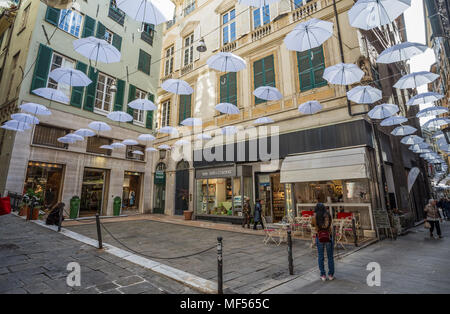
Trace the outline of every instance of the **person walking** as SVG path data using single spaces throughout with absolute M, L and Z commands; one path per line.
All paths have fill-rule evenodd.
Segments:
M 447 220 L 450 220 L 450 202 L 449 198 L 445 197 L 447 198 L 444 198 L 443 211 L 444 218 Z
M 315 213 L 312 219 L 311 225 L 315 228 L 316 235 L 315 236 L 316 240 L 316 244 L 318 252 L 318 261 L 320 272 L 320 276 L 322 281 L 326 281 L 327 277 L 324 265 L 324 251 L 326 250 L 327 254 L 328 264 L 328 280 L 334 280 L 334 270 L 333 241 L 331 229 L 332 223 L 331 215 L 328 212 L 326 208 L 322 203 L 318 203 L 315 208 Z
M 436 200 L 432 199 L 430 199 L 428 203 L 425 207 L 424 209 L 425 215 L 425 222 L 428 222 L 430 225 L 430 238 L 434 238 L 433 232 L 436 227 L 436 231 L 439 238 L 443 238 L 442 237 L 440 226 L 440 220 L 442 223 L 442 219 L 439 211 L 436 205 Z
M 254 215 L 254 225 L 253 229 L 256 230 L 257 230 L 257 226 L 258 222 L 260 223 L 263 229 L 264 229 L 264 225 L 262 221 L 262 211 L 261 204 L 259 199 L 256 200 Z
M 245 197 L 245 199 L 243 209 L 243 214 L 244 220 L 242 226 L 244 229 L 246 225 L 250 228 L 250 210 L 251 212 L 250 205 L 250 201 L 248 197 Z

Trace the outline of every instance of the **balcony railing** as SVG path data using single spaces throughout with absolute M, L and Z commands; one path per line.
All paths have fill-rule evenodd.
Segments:
M 181 69 L 181 75 L 184 75 L 190 72 L 194 69 L 194 63 L 191 63 L 187 65 L 182 68 Z
M 237 50 L 237 42 L 236 40 L 223 46 L 220 50 L 222 52 L 231 52 L 235 50 L 236 48 Z
M 317 1 L 310 2 L 300 7 L 291 13 L 292 15 L 292 21 L 295 22 L 305 18 L 321 9 L 321 1 L 319 0 L 315 0 Z
M 174 77 L 174 74 L 172 73 L 170 73 L 166 75 L 161 78 L 161 83 L 165 81 Z
M 251 34 L 251 36 L 252 42 L 260 39 L 270 34 L 273 30 L 273 24 L 271 23 L 264 25 L 254 30 Z
M 125 13 L 121 11 L 122 10 L 116 8 L 110 7 L 109 9 L 108 16 L 116 22 L 121 25 L 124 25 L 125 15 Z
M 153 37 L 154 39 L 153 33 L 151 34 L 147 32 L 142 32 L 141 35 L 141 39 L 146 42 L 150 45 L 152 46 L 153 44 Z

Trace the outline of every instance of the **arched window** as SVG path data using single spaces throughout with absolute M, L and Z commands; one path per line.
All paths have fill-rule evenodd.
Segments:
M 187 161 L 183 160 L 179 162 L 176 167 L 176 170 L 185 170 L 189 169 L 189 163 Z
M 156 167 L 156 171 L 165 171 L 166 169 L 166 165 L 163 163 L 159 163 Z

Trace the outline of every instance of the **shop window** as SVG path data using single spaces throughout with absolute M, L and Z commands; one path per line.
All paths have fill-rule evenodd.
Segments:
M 141 173 L 126 171 L 124 177 L 122 199 L 122 206 L 123 210 L 127 212 L 128 214 L 133 213 L 138 213 L 139 204 L 140 202 L 141 182 L 142 177 Z
M 298 69 L 300 86 L 300 91 L 306 91 L 315 88 L 323 86 L 327 84 L 326 80 L 322 78 L 325 67 L 323 50 L 322 46 L 302 52 L 297 52 Z
M 35 128 L 33 136 L 33 144 L 53 147 L 66 149 L 68 148 L 68 144 L 61 143 L 57 141 L 57 139 L 66 135 L 69 131 L 65 129 L 46 125 L 42 124 L 37 124 Z
M 111 150 L 99 148 L 103 145 L 110 145 L 112 142 L 112 140 L 108 138 L 102 137 L 94 136 L 92 137 L 88 137 L 87 139 L 87 143 L 86 152 L 97 154 L 105 155 L 107 156 L 111 156 Z
M 269 86 L 276 87 L 275 77 L 274 60 L 274 55 L 270 55 L 253 63 L 254 81 L 254 89 L 255 89 L 261 86 Z M 266 101 L 256 97 L 255 98 L 255 104 L 260 104 Z
M 131 145 L 126 147 L 126 158 L 128 159 L 144 161 L 145 157 L 145 151 L 145 147 L 141 145 Z M 134 154 L 133 151 L 141 151 L 144 155 Z
M 220 77 L 220 103 L 231 103 L 237 106 L 237 76 L 236 72 L 232 72 L 225 74 Z
M 30 161 L 28 164 L 26 177 L 23 192 L 25 193 L 31 191 L 38 195 L 38 196 L 42 201 L 44 206 L 49 207 L 55 205 L 58 201 L 60 196 L 63 177 L 63 166 L 58 164 L 45 163 L 43 162 Z

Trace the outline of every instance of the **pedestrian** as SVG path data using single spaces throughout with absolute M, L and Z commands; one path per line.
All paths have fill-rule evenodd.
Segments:
M 315 233 L 316 244 L 318 252 L 318 261 L 320 272 L 320 277 L 322 281 L 326 281 L 327 277 L 324 265 L 324 252 L 326 248 L 328 263 L 328 280 L 334 280 L 334 267 L 333 244 L 333 240 L 331 230 L 332 221 L 331 216 L 328 212 L 326 208 L 323 203 L 318 203 L 315 208 L 315 213 L 312 219 L 311 225 L 315 228 L 316 235 Z
M 251 210 L 250 205 L 250 201 L 248 197 L 245 197 L 245 199 L 243 209 L 243 214 L 244 220 L 242 226 L 244 228 L 245 228 L 246 224 L 249 229 L 250 227 L 250 214 Z
M 254 213 L 254 225 L 253 229 L 256 230 L 257 230 L 257 226 L 258 222 L 260 223 L 263 229 L 264 229 L 264 225 L 262 221 L 262 209 L 260 201 L 260 199 L 257 199 L 256 201 Z
M 440 226 L 440 220 L 442 223 L 442 219 L 438 209 L 436 205 L 437 204 L 436 200 L 432 199 L 430 199 L 428 203 L 425 207 L 424 209 L 425 215 L 425 222 L 428 222 L 430 225 L 430 237 L 434 239 L 433 232 L 436 227 L 437 234 L 439 238 L 443 238 L 442 237 Z
M 446 220 L 450 220 L 450 202 L 449 198 L 445 197 L 447 198 L 444 198 L 444 204 L 443 213 Z

